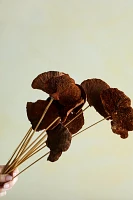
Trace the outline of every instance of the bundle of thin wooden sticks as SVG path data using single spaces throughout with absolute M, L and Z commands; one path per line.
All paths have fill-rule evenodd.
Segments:
M 47 128 L 36 137 L 36 139 L 32 140 L 34 135 L 36 131 L 43 119 L 45 115 L 53 101 L 53 99 L 52 97 L 48 105 L 45 109 L 35 129 L 33 131 L 32 126 L 27 132 L 22 140 L 5 166 L 3 169 L 2 173 L 11 174 L 14 170 L 28 159 L 39 152 L 46 147 L 46 139 L 47 135 L 46 132 L 58 119 L 59 121 L 59 117 L 54 120 Z M 21 171 L 16 176 L 20 175 L 23 172 L 40 160 L 50 153 L 48 152 L 47 152 Z M 73 137 L 77 135 L 91 127 L 108 118 L 103 118 L 103 119 L 95 123 L 88 127 L 73 135 Z M 67 127 L 68 124 L 70 123 L 82 113 L 83 112 L 79 112 L 76 116 L 75 118 L 74 118 L 65 125 Z M 90 106 L 88 106 L 82 111 L 84 112 Z

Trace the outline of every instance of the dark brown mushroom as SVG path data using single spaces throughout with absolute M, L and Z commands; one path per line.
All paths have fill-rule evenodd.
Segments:
M 49 72 L 45 72 L 40 74 L 33 80 L 32 84 L 32 88 L 35 89 L 39 89 L 49 94 L 55 93 L 57 89 L 55 78 L 57 77 L 57 78 L 64 75 L 64 73 L 63 72 L 53 71 L 47 71 Z M 50 80 L 53 81 L 51 84 L 49 82 Z
M 48 160 L 52 162 L 56 161 L 59 157 L 60 154 L 61 156 L 61 152 L 66 151 L 67 151 L 70 146 L 72 137 L 70 132 L 69 132 L 68 128 L 67 128 L 60 123 L 52 130 L 47 130 L 47 134 L 48 136 L 46 143 L 47 147 L 50 148 L 50 154 L 48 158 Z
M 124 92 L 121 91 L 116 88 L 110 88 L 106 90 L 104 90 L 101 94 L 101 99 L 104 107 L 107 113 L 112 117 L 111 126 L 113 132 L 119 135 L 124 139 L 128 137 L 128 131 L 132 131 L 133 129 L 133 110 L 131 106 L 131 102 L 130 98 L 125 95 Z
M 104 108 L 108 114 L 112 116 L 112 113 L 116 112 L 121 108 L 123 108 L 130 107 L 131 103 L 131 102 L 130 98 L 125 95 L 124 92 L 121 91 L 116 88 L 109 88 L 103 91 L 102 92 L 100 96 L 102 101 L 102 103 L 104 107 Z
M 62 151 L 55 150 L 51 150 L 49 155 L 47 159 L 48 161 L 53 162 L 57 161 L 60 157 L 62 155 Z
M 110 87 L 109 85 L 102 80 L 100 79 L 92 78 L 94 79 L 88 79 L 82 82 L 81 85 L 83 88 L 87 96 L 87 100 L 90 106 L 93 106 L 99 114 L 106 118 L 107 116 L 108 118 L 108 113 L 106 113 L 106 112 L 101 101 L 100 95 L 103 90 L 105 90 Z
M 123 137 L 124 139 L 128 137 L 128 131 L 132 131 L 133 129 L 133 109 L 130 107 L 126 107 L 128 108 L 120 108 L 117 112 L 113 113 L 112 114 L 113 121 L 111 123 L 111 127 L 113 132 L 120 135 L 122 139 Z
M 72 111 L 67 118 L 64 124 L 68 128 L 71 133 L 71 134 L 75 134 L 76 133 L 83 127 L 84 123 L 84 118 L 82 108 L 79 113 L 76 113 L 75 110 Z M 80 113 L 81 113 L 77 118 L 76 116 Z
M 34 130 L 40 119 L 43 113 L 49 102 L 49 101 L 45 100 L 47 101 L 41 100 L 39 100 L 33 103 L 31 102 L 27 102 L 27 107 L 26 105 L 27 111 L 27 116 L 32 125 L 33 130 Z M 38 131 L 45 129 L 58 117 L 59 117 L 59 113 L 58 110 L 54 104 L 52 103 L 49 108 L 44 117 L 37 130 Z M 59 125 L 60 119 L 54 123 L 51 127 L 50 129 L 53 129 L 58 123 Z
M 58 110 L 59 114 L 61 118 L 61 121 L 64 123 L 69 115 L 70 113 L 74 111 L 75 114 L 82 108 L 86 101 L 86 95 L 83 88 L 82 87 L 82 86 L 76 84 L 76 86 L 80 89 L 81 93 L 81 96 L 79 101 L 72 102 L 74 103 L 72 104 L 69 102 L 68 101 L 66 106 L 65 106 L 60 103 L 61 102 L 57 100 L 53 100 L 53 104 L 55 105 Z M 47 97 L 47 101 L 50 101 L 50 96 L 48 99 Z
M 79 86 L 75 84 L 75 81 L 69 75 L 62 72 L 49 71 L 41 74 L 34 79 L 32 83 L 32 87 L 35 89 L 40 89 L 45 92 L 47 93 L 56 100 L 58 100 L 60 104 L 61 104 L 64 106 L 69 106 L 67 107 L 72 108 L 74 107 L 78 104 L 79 106 L 79 103 L 83 104 L 82 98 L 83 92 Z
M 66 87 L 66 89 L 61 92 L 59 91 L 58 93 L 58 97 L 59 103 L 65 106 L 72 105 L 74 106 L 81 101 L 81 92 L 80 88 L 76 85 L 74 84 L 70 84 L 70 85 Z M 55 97 L 55 95 L 51 95 L 54 97 Z

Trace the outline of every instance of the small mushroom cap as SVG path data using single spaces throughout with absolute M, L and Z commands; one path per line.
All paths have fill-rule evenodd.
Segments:
M 40 119 L 43 113 L 49 102 L 44 100 L 39 100 L 33 103 L 34 102 L 27 102 L 27 116 L 32 125 L 33 130 L 34 130 Z M 44 117 L 37 130 L 38 131 L 45 129 L 58 117 L 59 117 L 58 109 L 55 107 L 53 103 L 52 103 L 49 108 Z M 58 123 L 59 125 L 60 119 L 54 123 L 51 127 L 50 129 L 54 128 Z
M 104 109 L 104 108 L 101 101 L 100 95 L 103 90 L 105 90 L 110 87 L 109 85 L 102 80 L 100 79 L 92 78 L 94 79 L 88 79 L 82 82 L 81 85 L 83 88 L 87 96 L 87 100 L 90 106 L 93 106 L 99 114 L 106 118 L 107 116 L 108 118 L 108 115 Z

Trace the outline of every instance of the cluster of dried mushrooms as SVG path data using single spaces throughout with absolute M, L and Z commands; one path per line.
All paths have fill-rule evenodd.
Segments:
M 39 75 L 33 80 L 32 84 L 32 88 L 41 90 L 50 96 L 45 100 L 39 100 L 35 102 L 27 102 L 27 114 L 28 118 L 32 125 L 33 130 L 36 126 L 41 117 L 43 112 L 49 103 L 51 98 L 53 98 L 52 104 L 51 104 L 42 121 L 36 130 L 39 131 L 46 129 L 58 116 L 58 120 L 47 130 L 47 137 L 46 146 L 50 149 L 50 153 L 47 159 L 52 162 L 58 160 L 62 153 L 62 152 L 67 151 L 70 146 L 72 138 L 72 135 L 76 133 L 81 129 L 84 124 L 83 106 L 87 100 L 89 105 L 94 107 L 98 113 L 108 120 L 111 120 L 111 128 L 114 133 L 118 134 L 122 138 L 128 138 L 128 131 L 133 131 L 133 110 L 131 106 L 131 100 L 121 91 L 116 88 L 112 88 L 106 83 L 100 79 L 92 78 L 94 79 L 88 79 L 84 81 L 79 85 L 74 82 L 76 81 L 69 76 L 69 75 L 62 72 L 52 71 L 48 71 L 50 72 L 45 72 Z

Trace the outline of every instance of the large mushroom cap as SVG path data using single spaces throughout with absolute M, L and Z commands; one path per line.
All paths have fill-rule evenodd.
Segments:
M 47 71 L 49 72 L 45 72 L 40 74 L 33 80 L 32 84 L 32 88 L 35 89 L 39 89 L 49 94 L 56 92 L 56 84 L 54 80 L 51 86 L 49 83 L 50 80 L 52 80 L 50 79 L 55 80 L 56 76 L 58 79 L 59 77 L 64 75 L 64 73 L 63 72 L 53 71 Z
M 32 125 L 33 130 L 34 130 L 36 126 L 41 118 L 41 117 L 49 102 L 44 100 L 39 100 L 33 103 L 34 102 L 27 102 L 27 116 Z M 54 104 L 51 104 L 42 121 L 37 129 L 37 131 L 39 131 L 45 129 L 58 117 L 59 117 L 58 109 L 56 108 Z M 60 119 L 54 123 L 51 127 L 51 129 L 54 128 L 58 123 L 59 125 Z
M 62 72 L 54 71 L 47 71 L 49 72 L 45 72 L 39 75 L 33 80 L 32 84 L 32 88 L 35 89 L 39 89 L 47 93 L 52 96 L 52 94 L 57 101 L 59 97 L 57 96 L 61 93 L 69 87 L 70 87 L 71 84 L 75 84 L 75 82 L 69 75 Z
M 50 71 L 49 72 L 45 72 L 39 75 L 34 79 L 32 83 L 32 87 L 35 89 L 39 89 L 47 93 L 56 100 L 58 100 L 60 104 L 64 105 L 65 106 L 71 105 L 71 107 L 75 107 L 75 105 L 81 101 L 83 92 L 80 87 L 76 85 L 74 79 L 72 79 L 69 75 L 62 72 Z
M 92 78 L 94 79 L 88 79 L 82 82 L 81 85 L 83 88 L 87 96 L 87 100 L 90 106 L 93 106 L 99 114 L 106 118 L 108 115 L 104 109 L 104 108 L 101 101 L 100 95 L 103 90 L 105 90 L 110 87 L 109 85 L 102 80 L 100 79 Z

